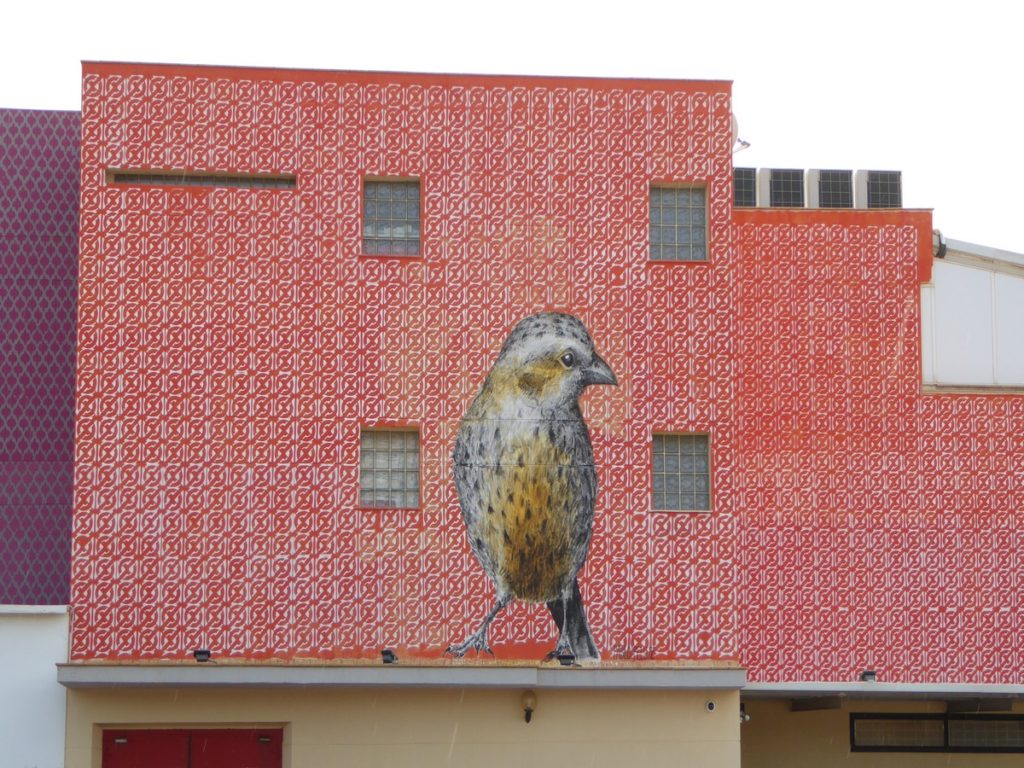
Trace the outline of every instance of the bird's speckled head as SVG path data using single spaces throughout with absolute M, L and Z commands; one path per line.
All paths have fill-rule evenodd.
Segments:
M 585 387 L 595 384 L 617 385 L 616 377 L 606 362 L 599 356 L 589 333 L 583 323 L 577 317 L 561 313 L 545 312 L 526 317 L 515 326 L 506 339 L 489 378 L 493 384 L 501 383 L 505 389 L 517 390 L 520 395 L 549 405 L 568 404 L 576 401 Z

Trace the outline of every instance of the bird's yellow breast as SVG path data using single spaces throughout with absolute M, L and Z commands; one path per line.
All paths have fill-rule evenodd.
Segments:
M 485 527 L 489 551 L 497 554 L 496 563 L 508 589 L 520 599 L 536 602 L 546 602 L 559 596 L 574 565 L 571 553 L 575 489 L 572 480 L 575 476 L 570 457 L 551 443 L 541 430 L 542 435 L 519 441 L 504 451 L 486 494 L 487 511 L 494 524 Z

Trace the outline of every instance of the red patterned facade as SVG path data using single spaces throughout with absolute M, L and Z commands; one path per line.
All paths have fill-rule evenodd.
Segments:
M 449 461 L 460 418 L 509 328 L 525 314 L 544 309 L 571 311 L 585 321 L 621 384 L 588 395 L 583 406 L 593 436 L 600 487 L 592 551 L 580 582 L 604 659 L 737 658 L 756 680 L 850 679 L 871 664 L 888 680 L 1019 680 L 1020 567 L 1024 397 L 921 395 L 918 287 L 932 237 L 927 212 L 733 212 L 729 87 L 724 83 L 428 76 L 87 64 L 84 78 L 76 499 L 72 572 L 72 659 L 183 658 L 199 645 L 238 659 L 367 658 L 387 645 L 410 657 L 435 658 L 487 610 L 493 589 L 468 551 Z M 359 433 L 372 426 L 415 426 L 421 441 L 421 508 L 412 510 L 365 509 L 358 505 Z M 651 512 L 651 431 L 710 433 L 713 501 L 711 513 Z M 361 182 L 381 175 L 419 178 L 422 192 L 422 257 L 398 259 L 361 254 Z M 654 182 L 696 184 L 708 189 L 708 263 L 650 262 L 648 200 Z M 120 186 L 107 183 L 107 170 L 124 168 L 296 174 L 296 190 L 242 190 Z M 492 643 L 499 659 L 539 658 L 555 641 L 547 610 L 519 605 L 495 622 Z
M 929 278 L 927 219 L 914 214 L 737 211 L 735 217 L 740 269 L 738 394 L 737 427 L 744 474 L 738 543 L 741 583 L 737 599 L 742 618 L 739 645 L 753 681 L 855 680 L 862 669 L 874 669 L 887 682 L 1021 683 L 1024 567 L 1024 394 L 922 393 L 919 280 Z

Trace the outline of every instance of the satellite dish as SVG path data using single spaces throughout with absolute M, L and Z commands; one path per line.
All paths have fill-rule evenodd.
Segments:
M 749 147 L 750 143 L 744 140 L 739 137 L 739 130 L 738 121 L 734 113 L 731 117 L 731 126 L 732 150 L 733 154 Z

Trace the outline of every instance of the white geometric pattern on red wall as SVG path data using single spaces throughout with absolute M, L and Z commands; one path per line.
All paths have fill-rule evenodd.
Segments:
M 736 211 L 740 271 L 737 435 L 743 471 L 739 537 L 740 656 L 754 681 L 826 680 L 855 681 L 863 669 L 873 669 L 886 682 L 935 682 L 1020 683 L 1024 678 L 1020 638 L 1024 623 L 1024 568 L 1024 395 L 921 394 L 918 258 L 929 234 L 880 215 L 860 214 L 857 226 L 820 225 L 820 215 Z
M 490 606 L 492 587 L 468 549 L 449 462 L 458 423 L 509 328 L 521 317 L 541 309 L 569 310 L 584 320 L 621 383 L 585 398 L 601 483 L 593 546 L 580 580 L 595 636 L 605 658 L 736 657 L 736 517 L 734 403 L 735 272 L 730 244 L 730 110 L 727 84 L 393 76 L 86 65 L 83 103 L 83 199 L 76 500 L 73 571 L 72 658 L 175 658 L 202 644 L 218 655 L 250 659 L 371 656 L 386 644 L 406 654 L 436 657 Z M 422 442 L 421 510 L 371 510 L 358 507 L 357 473 L 360 426 L 417 426 Z M 650 431 L 711 432 L 715 471 L 712 514 L 650 514 Z M 423 258 L 401 260 L 360 256 L 360 184 L 364 176 L 418 177 L 423 201 Z M 709 265 L 648 263 L 647 198 L 651 180 L 705 183 L 709 202 Z M 103 183 L 105 168 L 295 173 L 297 191 L 116 187 Z M 554 624 L 544 607 L 516 606 L 494 624 L 491 641 L 499 658 L 539 658 L 555 644 Z
M 755 680 L 851 680 L 869 666 L 884 680 L 1020 682 L 1024 397 L 920 394 L 918 264 L 930 234 L 930 216 L 913 211 L 741 212 L 731 219 L 728 89 L 721 84 L 333 74 L 87 64 L 83 108 L 83 228 L 72 650 L 73 658 L 180 658 L 200 644 L 237 659 L 371 656 L 387 644 L 408 655 L 436 657 L 489 607 L 492 587 L 469 552 L 451 477 L 450 455 L 461 416 L 510 326 L 531 311 L 560 308 L 583 318 L 621 383 L 585 398 L 601 483 L 592 551 L 580 580 L 598 645 L 607 658 L 740 658 Z M 359 427 L 416 426 L 422 438 L 421 510 L 368 510 L 357 507 Z M 424 199 L 423 258 L 402 260 L 360 257 L 360 181 L 365 176 L 416 176 Z M 651 431 L 710 432 L 714 494 L 711 514 L 650 514 Z M 647 194 L 652 180 L 708 184 L 709 265 L 648 263 Z M 297 174 L 298 191 L 105 187 L 110 167 Z M 495 623 L 491 640 L 499 658 L 538 658 L 555 643 L 547 610 L 518 605 Z

